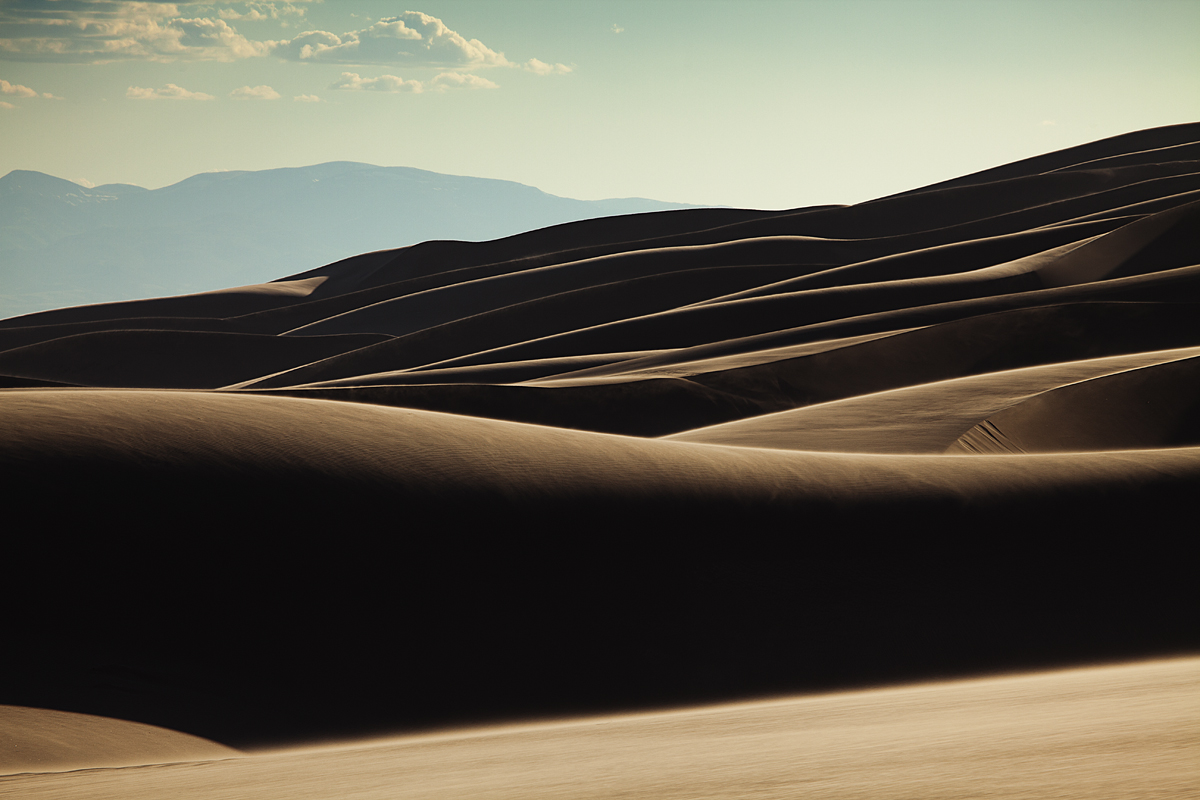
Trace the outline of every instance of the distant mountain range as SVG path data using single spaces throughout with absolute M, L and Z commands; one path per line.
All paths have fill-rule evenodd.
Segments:
M 353 162 L 333 162 L 307 167 L 200 174 L 156 191 L 121 183 L 88 188 L 35 171 L 15 170 L 0 178 L 0 319 L 65 306 L 198 292 L 268 281 L 365 252 L 442 239 L 482 241 L 581 219 L 693 207 L 638 198 L 585 201 L 555 196 L 516 182 L 447 175 L 405 167 L 383 167 Z

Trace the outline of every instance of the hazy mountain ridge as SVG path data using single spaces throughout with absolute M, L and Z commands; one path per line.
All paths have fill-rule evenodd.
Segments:
M 516 182 L 448 175 L 405 167 L 382 167 L 355 162 L 330 162 L 306 167 L 198 174 L 173 185 L 152 190 L 126 184 L 110 184 L 89 188 L 39 172 L 16 169 L 0 179 L 0 318 L 65 306 L 204 291 L 269 280 L 370 250 L 394 248 L 434 239 L 488 240 L 560 223 L 597 217 L 692 207 L 638 198 L 585 201 L 559 197 Z

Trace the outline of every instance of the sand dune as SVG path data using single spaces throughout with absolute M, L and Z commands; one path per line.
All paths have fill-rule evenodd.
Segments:
M 363 255 L 271 283 L 197 295 L 62 309 L 0 321 L 0 477 L 6 486 L 7 559 L 20 566 L 4 583 L 12 651 L 0 664 L 0 703 L 147 723 L 240 747 L 542 716 L 613 711 L 1194 652 L 1200 647 L 1188 530 L 1199 482 L 1200 125 L 1181 125 L 1120 136 L 859 205 L 778 211 L 688 210 L 581 221 L 486 243 L 436 242 Z M 1036 769 L 1026 794 L 1053 794 L 1054 780 Z M 215 769 L 213 786 L 260 766 Z M 846 777 L 844 797 L 874 791 Z
M 194 760 L 154 767 L 0 777 L 0 793 L 53 800 L 163 797 L 276 799 L 309 798 L 611 798 L 847 797 L 1000 798 L 1190 797 L 1200 779 L 1195 718 L 1200 709 L 1200 666 L 1194 658 L 1140 664 L 725 705 L 650 714 L 612 716 L 468 730 Z
M 1074 384 L 1118 373 L 1200 356 L 1200 348 L 1184 348 L 1062 362 L 939 381 L 839 400 L 697 429 L 665 437 L 673 440 L 725 445 L 823 451 L 895 453 L 941 453 L 956 445 L 965 426 L 982 425 L 993 413 L 1008 414 L 1010 407 L 1022 407 L 1026 401 L 1053 391 L 1067 392 Z M 1060 441 L 1046 451 L 1151 448 L 1168 445 L 1163 436 L 1136 435 L 1148 423 L 1174 428 L 1174 420 L 1161 418 L 1160 403 L 1188 405 L 1192 400 L 1193 388 L 1182 381 L 1163 387 L 1165 394 L 1148 398 L 1138 393 L 1144 405 L 1127 402 L 1115 410 L 1107 431 L 1126 440 L 1119 445 L 1114 439 L 1107 448 L 1097 441 Z M 1063 423 L 1082 412 L 1090 419 L 1101 404 L 1108 405 L 1113 397 L 1077 397 L 1070 408 L 1062 407 L 1063 415 L 1053 422 Z M 1111 384 L 1100 382 L 1101 392 Z
M 138 723 L 66 712 L 0 705 L 0 776 L 19 773 L 60 773 L 74 770 L 134 766 L 226 758 L 238 755 L 238 751 L 194 736 Z M 4 792 L 3 781 L 0 777 L 0 793 Z

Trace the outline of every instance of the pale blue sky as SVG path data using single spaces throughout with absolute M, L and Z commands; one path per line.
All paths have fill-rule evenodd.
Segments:
M 156 188 L 207 170 L 269 168 L 348 160 L 518 181 L 552 193 L 584 199 L 637 196 L 680 202 L 766 208 L 857 202 L 1036 154 L 1140 128 L 1200 120 L 1200 0 L 484 0 L 150 3 L 109 0 L 0 0 L 0 173 L 27 168 L 90 183 L 126 182 Z

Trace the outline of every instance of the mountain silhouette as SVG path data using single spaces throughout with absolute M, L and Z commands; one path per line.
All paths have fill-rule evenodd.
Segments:
M 405 167 L 385 167 L 342 161 L 297 168 L 203 173 L 155 191 L 121 183 L 89 188 L 35 171 L 15 170 L 0 178 L 0 318 L 66 306 L 199 292 L 264 281 L 371 250 L 400 247 L 428 240 L 488 240 L 574 220 L 690 207 L 638 198 L 588 201 L 559 197 L 516 182 L 448 175 Z

